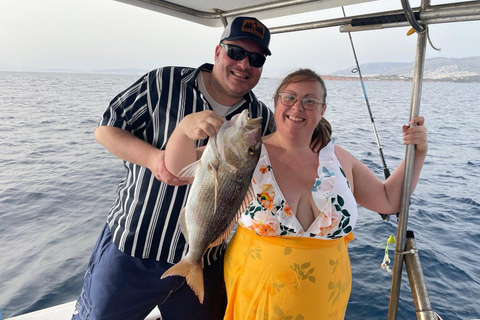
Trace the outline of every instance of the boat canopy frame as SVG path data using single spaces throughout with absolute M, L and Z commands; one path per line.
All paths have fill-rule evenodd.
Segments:
M 347 17 L 343 17 L 275 27 L 269 27 L 272 34 L 332 27 L 341 27 L 341 32 L 347 32 L 408 26 L 413 25 L 416 30 L 423 25 L 467 21 L 480 21 L 480 0 L 434 5 L 421 6 L 411 9 L 407 1 L 401 0 L 402 5 L 408 8 L 373 13 Z M 260 19 L 266 19 L 315 10 L 319 10 L 372 1 L 373 0 L 345 0 L 341 1 L 309 0 L 282 0 L 226 9 L 219 8 L 225 3 L 229 4 L 231 2 L 219 1 L 216 7 L 212 7 L 211 11 L 203 11 L 180 4 L 162 0 L 114 0 L 155 11 L 213 27 L 224 27 L 228 24 L 228 20 L 240 15 L 253 15 Z M 197 1 L 201 3 L 207 1 Z M 252 1 L 257 3 L 261 1 Z
M 419 115 L 428 31 L 428 25 L 435 24 L 480 20 L 480 0 L 444 4 L 431 6 L 430 0 L 422 0 L 420 6 L 412 9 L 408 0 L 401 0 L 402 9 L 375 13 L 274 27 L 269 28 L 272 34 L 300 31 L 331 27 L 340 27 L 340 32 L 348 32 L 410 26 L 415 30 L 418 36 L 417 42 L 410 113 L 410 120 Z M 233 0 L 228 2 L 221 0 L 206 0 L 196 1 L 197 8 L 184 6 L 188 3 L 192 5 L 192 1 L 181 0 L 177 3 L 161 0 L 115 0 L 135 5 L 210 26 L 227 26 L 228 19 L 240 15 L 251 15 L 261 19 L 265 19 L 299 13 L 371 1 L 370 0 L 284 0 L 265 2 L 261 0 Z M 406 145 L 404 173 L 396 242 L 388 316 L 388 320 L 397 320 L 398 307 L 403 263 L 405 262 L 418 320 L 441 320 L 440 316 L 432 310 L 423 275 L 413 234 L 407 228 L 415 151 L 415 145 Z M 198 9 L 199 3 L 213 9 L 207 11 Z M 226 5 L 231 7 L 222 9 L 220 5 Z

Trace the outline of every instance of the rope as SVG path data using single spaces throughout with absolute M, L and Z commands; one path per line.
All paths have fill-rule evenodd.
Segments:
M 418 32 L 422 32 L 425 30 L 424 26 L 420 25 L 416 19 L 414 14 L 411 8 L 408 0 L 401 0 L 402 7 L 404 11 L 404 13 L 408 21 L 412 27 L 414 29 Z

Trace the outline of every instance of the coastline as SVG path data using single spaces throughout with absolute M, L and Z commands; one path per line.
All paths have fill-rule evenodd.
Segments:
M 426 82 L 435 82 L 458 83 L 480 83 L 480 76 L 472 76 L 468 77 L 455 77 L 435 78 L 437 79 L 429 78 L 424 78 L 423 81 Z M 413 77 L 399 76 L 393 75 L 391 76 L 362 76 L 364 81 L 379 81 L 402 82 L 413 82 Z M 360 81 L 358 75 L 350 76 L 342 76 L 322 75 L 322 78 L 327 81 Z

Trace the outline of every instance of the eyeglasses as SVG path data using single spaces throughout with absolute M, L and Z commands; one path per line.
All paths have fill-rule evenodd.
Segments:
M 266 60 L 265 55 L 258 53 L 252 53 L 238 46 L 230 44 L 220 44 L 221 47 L 224 48 L 228 57 L 236 61 L 240 61 L 244 59 L 247 55 L 249 63 L 252 67 L 258 68 L 262 67 Z
M 301 100 L 302 105 L 304 109 L 309 110 L 314 110 L 318 105 L 322 105 L 325 103 L 322 103 L 320 99 L 312 97 L 305 97 L 301 99 L 300 99 L 295 95 L 291 93 L 284 92 L 277 95 L 279 96 L 282 104 L 288 107 L 292 107 L 298 100 Z

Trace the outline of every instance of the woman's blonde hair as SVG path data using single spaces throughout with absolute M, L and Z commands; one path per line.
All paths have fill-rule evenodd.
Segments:
M 276 92 L 275 90 L 274 100 L 276 104 L 282 90 L 290 84 L 295 83 L 311 81 L 315 81 L 319 82 L 324 92 L 322 102 L 324 105 L 326 101 L 327 91 L 324 81 L 316 72 L 310 69 L 303 68 L 295 71 L 287 75 L 282 81 L 277 88 Z M 322 118 L 316 127 L 312 136 L 312 141 L 320 135 L 322 140 L 321 149 L 329 143 L 331 139 L 332 129 L 330 124 L 323 116 Z

